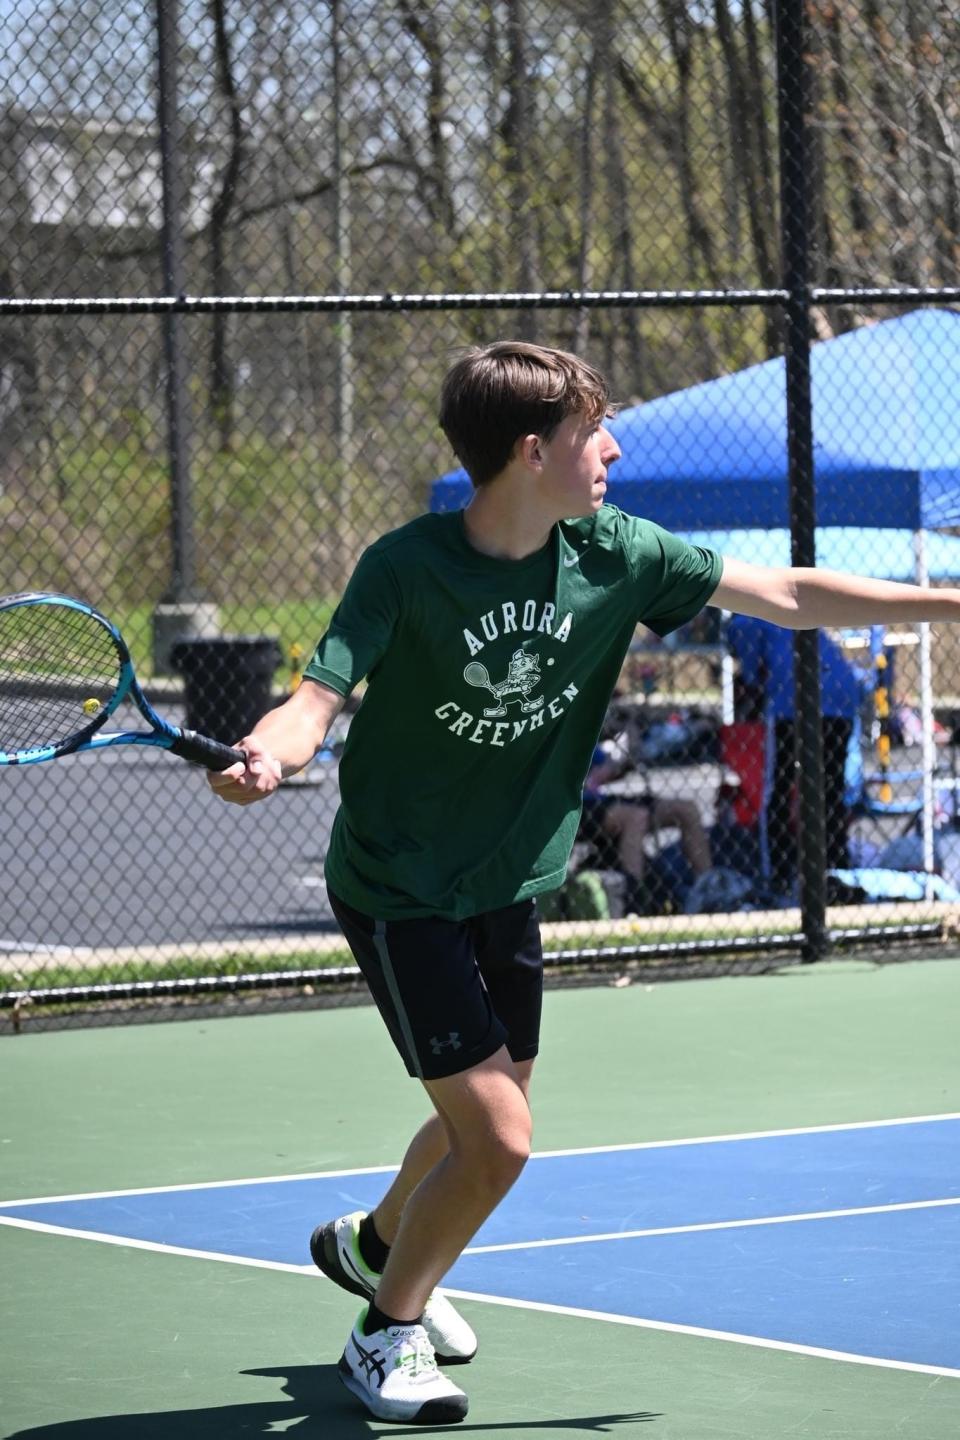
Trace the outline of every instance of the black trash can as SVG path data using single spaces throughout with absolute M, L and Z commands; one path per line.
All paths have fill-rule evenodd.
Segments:
M 279 642 L 272 637 L 225 635 L 213 638 L 186 638 L 174 643 L 170 651 L 173 668 L 184 677 L 187 727 L 229 745 L 248 733 L 257 721 L 271 706 L 271 678 L 283 658 Z

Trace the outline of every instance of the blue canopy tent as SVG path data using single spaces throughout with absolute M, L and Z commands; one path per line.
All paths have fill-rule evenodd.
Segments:
M 811 362 L 818 525 L 921 531 L 960 525 L 960 312 L 923 309 L 812 346 Z M 784 360 L 780 358 L 622 410 L 610 425 L 624 453 L 610 475 L 607 499 L 629 513 L 642 514 L 676 532 L 783 529 L 788 525 L 787 438 Z M 437 479 L 431 490 L 431 510 L 461 509 L 470 496 L 470 481 L 462 469 Z
M 820 563 L 894 577 L 960 576 L 960 539 L 926 533 L 960 526 L 960 312 L 931 308 L 913 311 L 814 345 L 811 354 L 818 552 Z M 607 500 L 628 512 L 646 516 L 669 529 L 742 558 L 789 564 L 786 391 L 784 359 L 779 358 L 622 410 L 610 425 L 623 454 L 609 476 Z M 932 698 L 927 627 L 921 635 L 922 705 L 925 721 L 925 828 L 932 856 Z M 467 475 L 461 469 L 436 480 L 430 493 L 432 510 L 461 509 L 472 493 Z

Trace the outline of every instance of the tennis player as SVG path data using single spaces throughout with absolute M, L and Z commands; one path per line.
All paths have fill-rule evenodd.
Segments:
M 540 1025 L 542 965 L 535 896 L 561 885 L 577 828 L 582 789 L 613 688 L 638 621 L 664 636 L 709 603 L 794 628 L 960 618 L 960 590 L 933 591 L 812 569 L 758 567 L 681 541 L 651 523 L 604 504 L 607 472 L 621 452 L 606 426 L 609 390 L 599 372 L 572 354 L 518 342 L 501 342 L 468 351 L 445 375 L 439 422 L 474 484 L 473 498 L 461 513 L 425 515 L 386 535 L 364 552 L 296 692 L 239 741 L 248 763 L 208 777 L 221 799 L 244 805 L 261 800 L 311 760 L 350 691 L 365 677 L 367 690 L 350 727 L 340 767 L 341 799 L 325 864 L 330 902 L 406 1068 L 425 1088 L 434 1112 L 411 1142 L 397 1176 L 376 1208 L 321 1224 L 312 1236 L 312 1256 L 328 1277 L 367 1301 L 346 1343 L 339 1369 L 346 1384 L 379 1419 L 425 1423 L 460 1421 L 467 1412 L 467 1396 L 436 1363 L 469 1361 L 478 1345 L 469 1325 L 435 1287 L 521 1173 L 532 1144 L 529 1089 Z

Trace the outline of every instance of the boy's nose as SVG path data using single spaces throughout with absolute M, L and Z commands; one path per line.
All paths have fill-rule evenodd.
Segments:
M 609 465 L 620 459 L 622 453 L 616 440 L 610 432 L 604 427 L 601 432 L 602 438 L 602 453 L 605 464 Z

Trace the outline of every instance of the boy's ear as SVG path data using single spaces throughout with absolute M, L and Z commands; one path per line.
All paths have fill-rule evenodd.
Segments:
M 540 468 L 543 463 L 542 438 L 536 434 L 529 434 L 521 437 L 517 442 L 515 449 L 516 456 L 530 468 Z

